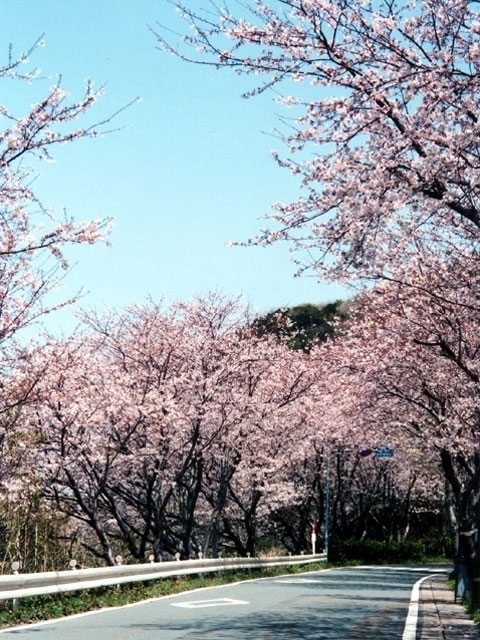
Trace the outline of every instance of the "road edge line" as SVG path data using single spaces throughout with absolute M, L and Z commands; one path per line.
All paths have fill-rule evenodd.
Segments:
M 423 582 L 434 577 L 438 577 L 438 573 L 426 576 L 420 579 L 413 585 L 407 617 L 402 638 L 402 640 L 416 640 L 419 608 L 420 588 Z

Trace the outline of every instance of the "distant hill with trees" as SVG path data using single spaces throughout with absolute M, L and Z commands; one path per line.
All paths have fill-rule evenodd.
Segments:
M 288 308 L 280 308 L 256 319 L 256 324 L 259 336 L 269 333 L 275 334 L 282 340 L 287 341 L 289 347 L 296 350 L 309 351 L 312 347 L 333 337 L 343 322 L 348 318 L 349 301 L 338 300 L 323 305 L 307 303 Z

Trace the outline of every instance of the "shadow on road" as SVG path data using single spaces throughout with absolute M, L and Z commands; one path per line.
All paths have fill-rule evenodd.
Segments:
M 211 617 L 197 620 L 193 629 L 190 620 L 178 621 L 171 623 L 149 624 L 141 626 L 142 630 L 152 633 L 152 637 L 168 638 L 206 640 L 291 640 L 295 639 L 310 640 L 390 640 L 401 639 L 404 626 L 404 607 L 388 605 L 374 612 L 367 610 L 359 617 L 360 610 L 356 608 L 355 615 L 351 615 L 347 609 L 341 611 L 337 608 L 328 609 L 322 606 L 321 615 L 312 615 L 311 610 L 302 612 L 298 607 L 288 613 L 276 612 L 231 617 L 226 628 L 225 619 Z M 121 626 L 122 633 L 135 632 L 135 625 Z

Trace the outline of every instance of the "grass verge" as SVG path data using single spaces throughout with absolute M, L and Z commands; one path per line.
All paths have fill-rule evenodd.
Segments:
M 472 599 L 468 596 L 464 598 L 463 603 L 468 614 L 474 622 L 478 625 L 480 625 L 480 609 L 473 606 Z
M 464 606 L 466 611 L 469 616 L 476 624 L 480 626 L 480 609 L 474 607 L 472 601 L 471 597 L 467 596 L 461 602 Z M 447 586 L 451 591 L 455 591 L 456 585 L 456 581 L 453 573 L 447 580 Z

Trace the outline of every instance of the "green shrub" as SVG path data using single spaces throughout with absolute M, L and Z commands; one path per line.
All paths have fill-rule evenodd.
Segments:
M 425 549 L 423 544 L 417 541 L 395 542 L 390 543 L 376 540 L 349 540 L 333 544 L 329 555 L 329 559 L 334 562 L 362 561 L 369 564 L 396 563 L 418 561 L 422 561 L 425 556 Z

